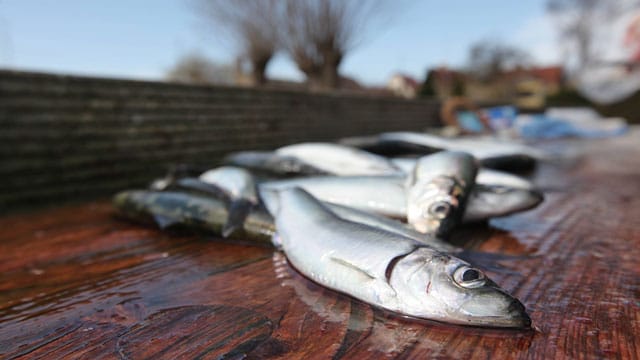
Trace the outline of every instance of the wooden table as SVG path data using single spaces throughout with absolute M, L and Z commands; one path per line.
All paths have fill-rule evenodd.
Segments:
M 290 269 L 283 256 L 269 248 L 234 244 L 193 236 L 171 235 L 116 219 L 108 201 L 50 209 L 0 218 L 0 358 L 209 358 L 213 359 L 264 358 L 326 358 L 377 359 L 383 357 L 410 358 L 640 358 L 640 130 L 619 139 L 557 142 L 546 145 L 583 154 L 582 158 L 540 165 L 532 177 L 546 192 L 546 200 L 538 209 L 458 231 L 454 240 L 487 251 L 538 255 L 504 264 L 518 271 L 490 275 L 525 304 L 537 329 L 532 331 L 504 331 L 408 321 L 316 285 Z

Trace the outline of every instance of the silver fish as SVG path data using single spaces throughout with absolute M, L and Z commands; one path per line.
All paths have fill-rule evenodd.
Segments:
M 121 215 L 132 220 L 145 223 L 154 223 L 163 229 L 174 226 L 219 235 L 222 231 L 224 226 L 228 221 L 229 214 L 225 200 L 210 196 L 202 196 L 202 193 L 196 193 L 170 190 L 160 191 L 131 190 L 121 192 L 114 196 L 113 203 Z M 271 244 L 275 229 L 272 217 L 265 209 L 254 208 L 244 220 L 240 227 L 225 237 L 240 240 L 249 240 L 265 244 Z
M 402 314 L 414 317 L 464 325 L 520 328 L 530 326 L 530 319 L 521 303 L 499 287 L 479 270 L 472 267 L 466 262 L 400 235 L 373 227 L 341 219 L 306 192 L 298 188 L 281 191 L 277 197 L 267 197 L 266 204 L 275 219 L 283 251 L 294 268 L 312 280 L 324 286 L 347 294 L 372 305 Z
M 341 145 L 329 143 L 302 143 L 281 147 L 274 152 L 279 155 L 294 157 L 309 165 L 326 172 L 337 175 L 379 175 L 398 174 L 402 171 L 394 165 L 389 159 L 357 149 Z
M 406 185 L 407 203 L 407 222 L 419 232 L 435 234 L 437 236 L 446 236 L 460 222 L 464 212 L 468 196 L 474 185 L 478 167 L 474 158 L 466 153 L 445 151 L 420 159 L 408 177 Z
M 407 196 L 405 186 L 406 180 L 405 176 L 351 176 L 347 177 L 321 176 L 267 182 L 260 184 L 260 189 L 272 189 L 277 190 L 295 187 L 301 187 L 317 198 L 321 200 L 387 216 L 398 219 L 406 219 L 407 213 Z M 488 219 L 493 217 L 504 216 L 534 207 L 542 201 L 542 195 L 534 190 L 523 189 L 501 186 L 495 187 L 476 184 L 470 193 L 462 221 L 466 223 Z

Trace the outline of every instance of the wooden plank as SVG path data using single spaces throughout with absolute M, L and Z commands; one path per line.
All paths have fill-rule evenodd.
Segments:
M 402 319 L 312 283 L 290 267 L 283 255 L 265 247 L 235 244 L 183 234 L 169 234 L 116 219 L 108 202 L 69 206 L 0 218 L 0 357 L 7 358 L 243 358 L 336 358 L 362 359 L 397 358 L 502 358 L 545 359 L 640 358 L 640 233 L 640 131 L 634 130 L 630 136 L 615 139 L 557 143 L 587 152 L 579 162 L 542 164 L 532 176 L 547 191 L 545 203 L 534 210 L 457 231 L 454 241 L 487 251 L 537 255 L 514 263 L 504 262 L 518 273 L 492 273 L 490 277 L 524 302 L 537 329 L 532 331 L 510 331 L 463 327 Z

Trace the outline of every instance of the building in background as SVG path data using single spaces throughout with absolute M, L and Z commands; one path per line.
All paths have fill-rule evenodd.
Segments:
M 415 98 L 418 92 L 420 85 L 417 80 L 407 75 L 398 73 L 391 77 L 387 84 L 387 89 L 391 90 L 391 93 L 397 96 L 407 98 Z
M 564 87 L 564 74 L 561 66 L 550 66 L 548 67 L 521 67 L 500 73 L 488 80 L 480 80 L 465 71 L 451 69 L 447 67 L 440 67 L 430 70 L 428 74 L 429 79 L 423 86 L 421 93 L 444 100 L 454 96 L 464 96 L 477 103 L 512 103 L 525 108 L 540 108 L 544 106 L 546 97 L 557 94 Z

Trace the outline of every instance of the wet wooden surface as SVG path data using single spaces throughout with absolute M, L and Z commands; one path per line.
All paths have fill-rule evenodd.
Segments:
M 552 146 L 585 153 L 578 162 L 564 161 L 540 166 L 532 178 L 546 190 L 546 200 L 538 209 L 458 231 L 454 239 L 485 251 L 538 255 L 506 264 L 519 273 L 491 273 L 493 279 L 524 302 L 538 331 L 503 331 L 407 321 L 321 287 L 300 276 L 288 266 L 284 257 L 268 248 L 226 243 L 194 236 L 172 235 L 118 220 L 107 201 L 10 216 L 0 219 L 0 354 L 1 358 L 205 358 L 209 359 L 268 358 L 454 358 L 640 358 L 640 132 L 613 140 L 559 143 Z

